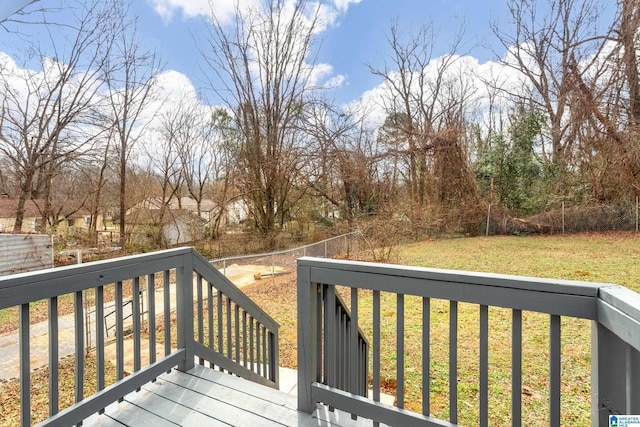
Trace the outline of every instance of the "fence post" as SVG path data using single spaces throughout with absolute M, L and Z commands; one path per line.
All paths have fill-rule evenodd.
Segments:
M 563 200 L 562 203 L 562 234 L 565 234 L 565 205 Z
M 487 236 L 489 235 L 490 219 L 491 207 L 491 203 L 489 203 L 488 208 L 487 218 L 486 227 L 486 231 L 485 235 Z
M 272 286 L 276 285 L 275 284 L 275 257 L 273 253 L 271 255 L 271 270 Z
M 636 196 L 636 232 L 640 231 L 639 230 L 639 198 L 640 197 Z

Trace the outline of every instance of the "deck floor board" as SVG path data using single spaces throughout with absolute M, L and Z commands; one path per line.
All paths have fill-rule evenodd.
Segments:
M 93 416 L 83 422 L 83 426 L 98 427 L 146 426 L 155 427 L 183 426 L 192 427 L 201 427 L 210 425 L 257 426 L 349 427 L 372 426 L 372 421 L 363 419 L 352 420 L 349 414 L 340 411 L 330 412 L 320 404 L 317 411 L 312 415 L 296 411 L 297 400 L 295 396 L 201 366 L 197 366 L 187 373 L 174 370 L 159 377 L 156 381 L 144 385 L 140 391 L 128 394 L 121 403 L 115 403 L 107 407 L 104 414 Z

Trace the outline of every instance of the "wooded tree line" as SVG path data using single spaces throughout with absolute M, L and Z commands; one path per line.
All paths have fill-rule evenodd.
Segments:
M 323 27 L 321 5 L 307 0 L 267 0 L 259 7 L 237 7 L 234 22 L 221 21 L 212 10 L 206 39 L 200 46 L 202 64 L 218 106 L 207 106 L 194 94 L 163 91 L 162 59 L 143 45 L 126 4 L 119 0 L 97 0 L 73 3 L 75 21 L 64 23 L 64 40 L 43 24 L 49 41 L 34 43 L 28 59 L 41 64 L 42 72 L 22 68 L 6 55 L 0 58 L 0 190 L 19 200 L 15 230 L 22 229 L 21 210 L 28 199 L 44 199 L 43 224 L 56 228 L 50 201 L 81 198 L 94 213 L 115 210 L 123 240 L 127 238 L 126 210 L 143 198 L 158 197 L 166 207 L 174 199 L 188 195 L 198 202 L 213 199 L 220 207 L 240 198 L 248 207 L 251 226 L 270 243 L 290 221 L 324 220 L 335 215 L 352 224 L 372 219 L 401 221 L 411 227 L 470 232 L 479 230 L 489 203 L 506 216 L 521 217 L 546 210 L 560 199 L 586 204 L 632 202 L 640 193 L 640 82 L 637 57 L 640 0 L 619 0 L 614 21 L 602 24 L 600 4 L 594 0 L 508 0 L 509 22 L 491 24 L 494 36 L 506 53 L 479 74 L 463 44 L 464 27 L 443 53 L 432 24 L 410 29 L 396 23 L 389 27 L 383 65 L 371 65 L 368 70 L 382 80 L 375 97 L 344 107 L 331 102 L 332 87 L 320 85 L 314 76 L 318 28 Z M 210 228 L 214 237 L 219 230 L 221 211 Z M 377 123 L 376 112 L 384 117 Z

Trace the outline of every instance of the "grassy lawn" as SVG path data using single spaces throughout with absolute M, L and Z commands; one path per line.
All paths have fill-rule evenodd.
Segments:
M 620 284 L 640 292 L 640 254 L 637 250 L 640 238 L 636 233 L 607 233 L 564 236 L 510 237 L 506 236 L 429 241 L 404 246 L 398 249 L 399 262 L 403 264 L 437 268 L 454 269 Z M 590 322 L 583 320 L 562 318 L 562 424 L 575 426 L 590 425 Z M 547 402 L 548 364 L 548 315 L 524 312 L 523 321 L 523 425 L 544 425 L 548 414 Z M 490 370 L 489 375 L 491 423 L 506 423 L 510 418 L 510 350 L 511 316 L 508 310 L 492 308 L 490 312 Z M 461 303 L 459 318 L 459 370 L 458 387 L 460 400 L 459 411 L 461 424 L 477 425 L 477 405 L 478 307 Z M 432 339 L 435 343 L 431 375 L 433 388 L 443 388 L 432 403 L 432 411 L 439 416 L 447 416 L 447 372 L 448 308 L 446 303 L 432 309 L 433 320 Z M 408 393 L 414 396 L 413 404 L 419 408 L 419 388 Z M 421 312 L 417 302 L 407 315 L 414 309 L 417 323 Z M 419 360 L 414 360 L 417 369 Z M 407 375 L 411 376 L 411 366 Z
M 486 237 L 427 241 L 403 246 L 398 249 L 399 263 L 409 265 L 437 268 L 454 269 L 551 278 L 621 284 L 639 293 L 640 290 L 640 253 L 637 248 L 640 243 L 640 234 L 626 232 L 624 233 L 600 233 L 559 236 L 536 236 L 524 237 L 508 236 Z
M 620 284 L 636 291 L 640 291 L 639 235 L 632 233 L 609 233 L 562 236 L 546 236 L 524 237 L 509 236 L 429 241 L 403 246 L 398 251 L 400 263 L 427 267 L 478 271 Z M 590 425 L 590 322 L 583 320 L 562 318 L 562 424 L 575 426 Z M 548 315 L 525 312 L 523 316 L 523 425 L 545 425 L 548 415 L 547 401 L 548 367 Z M 511 313 L 508 309 L 490 308 L 490 370 L 489 375 L 491 424 L 506 423 L 510 418 L 510 381 L 511 363 L 510 356 Z M 462 425 L 477 425 L 478 307 L 461 303 L 459 318 L 459 371 L 458 386 L 460 402 L 459 417 Z M 447 416 L 447 385 L 448 305 L 441 302 L 432 309 L 433 318 L 432 339 L 435 343 L 431 376 L 433 386 L 437 389 L 441 384 L 443 392 L 436 395 L 431 410 L 439 416 Z M 416 304 L 414 308 L 418 323 L 420 310 Z M 416 389 L 414 405 L 419 406 Z

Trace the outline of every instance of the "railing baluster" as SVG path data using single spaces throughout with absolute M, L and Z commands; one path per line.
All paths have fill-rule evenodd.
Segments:
M 207 292 L 208 314 L 208 330 L 209 348 L 214 349 L 214 333 L 215 329 L 214 318 L 214 314 L 213 291 L 213 286 L 209 283 L 207 283 Z
M 202 344 L 204 343 L 204 316 L 203 303 L 202 280 L 202 274 L 197 274 L 196 284 L 197 306 L 197 314 L 198 336 L 198 342 Z M 204 358 L 199 357 L 199 364 L 204 366 Z
M 266 327 L 262 326 L 262 350 L 263 370 L 263 374 L 262 372 L 263 377 L 267 378 L 269 374 L 268 365 L 269 360 L 267 358 L 267 340 Z
M 323 343 L 322 347 L 324 352 L 322 355 L 323 377 L 323 384 L 328 385 L 329 371 L 329 355 L 327 354 L 329 346 L 329 340 L 328 327 L 329 323 L 328 300 L 328 285 L 320 285 L 321 289 L 322 318 L 321 327 L 320 324 L 318 334 L 319 339 L 322 339 Z
M 240 308 L 238 304 L 234 304 L 234 310 L 235 332 L 235 360 L 238 364 L 240 360 L 240 321 L 239 310 Z
M 48 392 L 49 400 L 49 416 L 53 416 L 59 412 L 59 391 L 58 387 L 59 379 L 59 355 L 58 322 L 58 297 L 55 296 L 48 299 L 48 316 L 49 352 L 49 388 Z
M 123 306 L 122 308 L 123 300 L 123 285 L 122 281 L 118 281 L 115 285 L 115 301 L 116 323 L 116 377 L 118 381 L 124 378 L 124 341 L 123 337 L 124 333 Z M 121 403 L 122 399 L 119 400 Z
M 480 427 L 488 427 L 488 372 L 489 368 L 488 363 L 488 306 L 481 304 L 480 309 L 479 342 L 480 340 L 479 359 L 479 419 Z
M 170 271 L 166 269 L 163 273 L 163 287 L 164 309 L 164 341 L 165 356 L 171 354 L 171 303 L 170 296 L 171 298 Z
M 29 303 L 20 305 L 19 324 L 20 322 L 19 333 L 19 338 L 20 344 L 19 348 L 20 366 L 20 405 L 21 427 L 29 427 L 31 423 L 30 363 L 30 324 Z
M 338 338 L 337 343 L 337 379 L 338 377 L 337 387 L 345 391 L 345 357 L 346 357 L 344 348 L 346 332 L 345 334 L 346 325 L 344 313 L 337 304 L 336 311 L 336 322 L 338 326 L 337 333 Z
M 363 351 L 362 350 L 363 358 L 363 363 L 362 367 L 363 375 L 362 381 L 361 383 L 363 388 L 362 393 L 363 396 L 368 396 L 368 381 L 369 377 L 368 373 L 369 365 L 369 344 L 364 340 L 362 341 Z
M 260 337 L 261 329 L 262 325 L 258 322 L 256 324 L 256 357 L 257 373 L 262 376 L 261 354 L 261 335 Z
M 404 294 L 397 294 L 397 312 L 396 351 L 397 363 L 396 372 L 397 379 L 396 383 L 397 405 L 398 408 L 404 408 Z
M 82 291 L 74 292 L 74 313 L 75 335 L 75 403 L 80 402 L 84 396 L 84 355 L 85 351 L 84 346 L 84 327 L 83 304 L 83 298 Z
M 522 380 L 522 311 L 515 308 L 512 312 L 512 427 L 521 427 L 522 402 L 521 400 Z
M 312 335 L 316 337 L 316 375 L 314 379 L 315 380 L 323 383 L 323 369 L 325 366 L 324 358 L 322 357 L 323 351 L 323 335 L 324 337 L 323 328 L 323 320 L 324 316 L 322 308 L 323 302 L 323 285 L 312 286 L 310 292 L 318 294 L 315 300 L 316 307 L 315 308 L 315 325 L 316 329 L 315 331 L 311 331 Z
M 243 310 L 242 316 L 243 332 L 243 338 L 242 336 L 243 344 L 243 351 L 242 349 L 243 357 L 243 366 L 247 368 L 247 349 L 248 351 L 247 344 L 247 337 L 248 333 L 247 328 L 247 318 L 248 314 L 247 312 Z
M 358 394 L 358 388 L 359 384 L 358 377 L 359 370 L 358 369 L 359 344 L 358 339 L 358 289 L 352 286 L 351 291 L 351 320 L 350 335 L 349 339 L 350 343 L 350 360 L 351 382 L 350 391 L 355 394 Z
M 342 339 L 343 355 L 342 361 L 343 367 L 342 371 L 343 379 L 343 390 L 349 390 L 350 376 L 350 362 L 351 352 L 349 344 L 349 339 L 351 324 L 347 312 L 341 308 L 342 315 L 343 319 L 343 341 Z
M 231 300 L 227 295 L 225 307 L 226 311 L 226 324 L 227 346 L 227 352 L 226 356 L 230 359 L 232 358 L 232 325 L 231 318 L 232 320 L 231 304 Z
M 253 316 L 249 316 L 249 343 L 250 365 L 250 370 L 255 372 L 254 369 L 254 320 Z
M 429 416 L 430 412 L 430 310 L 430 298 L 424 297 L 422 299 L 422 323 L 423 327 L 422 334 L 422 377 L 423 381 L 422 392 L 422 411 L 423 415 Z
M 457 301 L 450 301 L 450 323 L 449 358 L 449 390 L 450 422 L 457 425 L 457 409 L 458 403 L 457 394 L 457 343 L 458 305 Z
M 349 390 L 350 376 L 350 363 L 351 353 L 349 343 L 349 337 L 350 333 L 351 323 L 345 310 L 341 308 L 341 310 L 343 321 L 342 336 L 343 334 L 342 345 L 343 350 L 342 353 L 343 354 L 342 361 L 342 377 L 343 375 L 342 388 L 344 390 Z
M 337 354 L 336 343 L 336 321 L 335 314 L 336 310 L 335 297 L 335 286 L 327 286 L 326 305 L 325 309 L 327 313 L 325 331 L 327 338 L 327 345 L 325 351 L 325 356 L 327 359 L 327 369 L 325 372 L 328 387 L 336 387 L 336 358 Z
M 218 336 L 217 350 L 221 355 L 223 352 L 223 324 L 222 301 L 222 292 L 218 289 L 216 293 L 217 315 L 217 326 Z M 219 367 L 220 371 L 224 371 L 222 367 Z
M 141 369 L 141 339 L 140 335 L 141 331 L 141 324 L 140 320 L 141 316 L 140 303 L 140 279 L 138 276 L 133 279 L 131 301 L 132 299 L 132 317 L 133 339 L 134 350 L 133 355 L 134 362 L 133 371 L 136 372 Z
M 372 363 L 373 401 L 380 402 L 380 310 L 380 291 L 373 291 L 372 324 L 373 322 L 372 339 L 373 343 L 372 356 L 373 358 Z
M 105 351 L 104 326 L 102 319 L 104 319 L 104 286 L 98 286 L 95 290 L 95 310 L 96 318 L 95 322 L 96 338 L 96 373 L 97 389 L 101 390 L 105 388 L 105 356 L 104 349 Z
M 549 425 L 560 427 L 560 409 L 561 365 L 561 320 L 560 316 L 552 315 L 550 317 L 550 371 L 550 416 Z
M 149 363 L 151 364 L 156 361 L 156 327 L 155 294 L 155 274 L 149 274 L 147 277 L 147 290 L 148 312 L 148 323 L 147 321 L 149 337 Z

